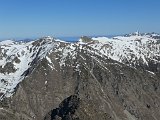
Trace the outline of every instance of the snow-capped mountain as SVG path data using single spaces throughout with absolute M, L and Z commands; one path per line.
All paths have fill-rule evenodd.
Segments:
M 157 66 L 158 66 L 160 62 L 160 40 L 159 35 L 154 33 L 142 34 L 138 32 L 136 32 L 123 36 L 119 36 L 111 38 L 103 37 L 99 37 L 90 39 L 90 41 L 84 43 L 87 45 L 97 50 L 98 50 L 103 54 L 107 56 L 112 59 L 125 64 L 135 67 L 141 66 L 142 67 L 149 70 L 150 71 L 155 72 L 159 71 L 159 67 L 157 68 L 154 67 Z M 80 40 L 80 42 L 84 41 L 82 39 L 87 39 L 82 37 Z
M 26 42 L 17 42 L 9 40 L 0 42 L 0 85 L 0 95 L 2 99 L 4 95 L 5 96 L 10 97 L 19 82 L 21 82 L 32 70 L 36 66 L 34 66 L 37 62 L 47 56 L 45 55 L 50 52 L 54 49 L 55 49 L 58 44 L 53 38 L 49 37 L 45 37 L 36 41 Z
M 123 36 L 119 36 L 111 38 L 104 37 L 100 37 L 94 38 L 83 37 L 76 43 L 66 43 L 63 47 L 62 43 L 64 44 L 65 42 L 60 40 L 49 37 L 45 37 L 35 41 L 27 42 L 17 42 L 9 40 L 4 41 L 0 42 L 0 54 L 1 52 L 0 61 L 0 92 L 1 98 L 4 96 L 10 97 L 19 82 L 21 82 L 34 68 L 34 64 L 38 61 L 45 58 L 52 64 L 49 57 L 46 55 L 51 52 L 61 52 L 60 66 L 65 65 L 65 60 L 69 55 L 74 59 L 76 59 L 78 49 L 81 50 L 85 49 L 89 52 L 93 52 L 99 55 L 103 55 L 116 61 L 129 65 L 133 67 L 138 67 L 140 66 L 151 72 L 155 72 L 159 71 L 160 55 L 160 42 L 159 35 L 154 33 L 142 34 L 137 32 Z
M 127 35 L 110 38 L 104 37 L 96 37 L 90 38 L 85 36 L 81 37 L 79 41 L 74 43 L 65 42 L 61 40 L 50 37 L 44 37 L 34 41 L 24 42 L 17 42 L 10 40 L 0 42 L 0 119 L 13 120 L 50 120 L 67 119 L 71 120 L 76 119 L 90 120 L 89 119 L 95 120 L 99 119 L 104 120 L 108 119 L 115 120 L 157 120 L 160 116 L 159 112 L 160 108 L 160 83 L 159 79 L 160 67 L 160 39 L 158 34 L 152 33 L 143 34 L 138 32 L 127 34 Z

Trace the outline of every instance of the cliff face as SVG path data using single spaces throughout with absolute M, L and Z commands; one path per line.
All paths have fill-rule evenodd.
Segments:
M 15 89 L 10 92 L 11 96 L 7 97 L 7 94 L 3 91 L 4 97 L 1 98 L 0 111 L 0 119 L 5 120 L 76 120 L 98 120 L 96 119 L 105 120 L 158 120 L 160 116 L 160 88 L 159 71 L 148 71 L 144 64 L 138 67 L 130 65 L 121 61 L 115 60 L 93 46 L 93 45 L 102 43 L 98 41 L 92 41 L 92 39 L 88 39 L 87 43 L 68 43 L 52 40 L 48 41 L 45 39 L 32 43 L 34 50 L 35 57 L 31 55 L 33 58 L 30 63 L 31 65 L 20 74 L 25 78 L 18 84 Z M 46 48 L 45 45 L 47 46 L 49 41 L 50 50 Z M 14 71 L 9 71 L 14 73 L 17 69 Z M 44 53 L 43 56 L 39 53 Z M 158 65 L 154 67 L 158 68 Z

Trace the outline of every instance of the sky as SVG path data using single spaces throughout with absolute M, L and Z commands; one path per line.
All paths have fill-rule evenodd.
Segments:
M 160 33 L 160 0 L 0 0 L 0 38 L 28 38 L 37 37 L 48 36 L 48 35 L 57 37 L 68 36 L 79 36 L 86 35 L 90 36 L 95 35 L 110 35 L 123 34 L 137 31 L 138 30 L 141 32 L 155 32 Z

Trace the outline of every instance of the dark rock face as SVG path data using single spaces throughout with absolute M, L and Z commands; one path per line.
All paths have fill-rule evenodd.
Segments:
M 54 109 L 50 112 L 49 112 L 48 116 L 45 117 L 44 120 L 56 120 L 60 119 L 65 120 L 79 120 L 79 118 L 75 116 L 74 115 L 76 110 L 78 109 L 80 100 L 77 95 L 71 95 L 71 96 L 67 98 L 63 101 L 62 102 L 59 106 L 59 108 Z
M 0 119 L 11 120 L 80 120 L 158 120 L 160 117 L 160 82 L 159 75 L 150 73 L 144 70 L 138 68 L 134 68 L 110 59 L 102 54 L 97 50 L 85 45 L 72 45 L 75 49 L 70 52 L 66 52 L 69 48 L 70 44 L 66 43 L 60 43 L 60 48 L 46 55 L 50 59 L 44 58 L 34 63 L 34 69 L 30 69 L 27 73 L 27 77 L 18 85 L 14 94 L 12 97 L 3 99 L 0 104 Z
M 15 72 L 15 70 L 14 65 L 10 62 L 8 63 L 2 68 L 2 66 L 0 66 L 0 73 L 11 73 Z
M 94 41 L 92 39 L 86 36 L 82 36 L 84 37 L 81 37 L 82 42 L 86 43 Z

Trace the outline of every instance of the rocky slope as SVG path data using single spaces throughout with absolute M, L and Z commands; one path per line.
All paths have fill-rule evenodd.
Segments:
M 160 85 L 159 67 L 160 57 L 159 48 L 160 48 L 159 35 L 154 33 L 150 34 L 145 34 L 135 33 L 124 36 L 120 36 L 112 38 L 101 37 L 95 38 L 82 37 L 77 43 L 67 43 L 50 37 L 46 37 L 30 42 L 22 42 L 6 41 L 0 42 L 0 94 L 1 98 L 0 107 L 0 119 L 5 120 L 84 120 L 98 120 L 96 119 L 105 120 L 158 120 L 160 116 Z

